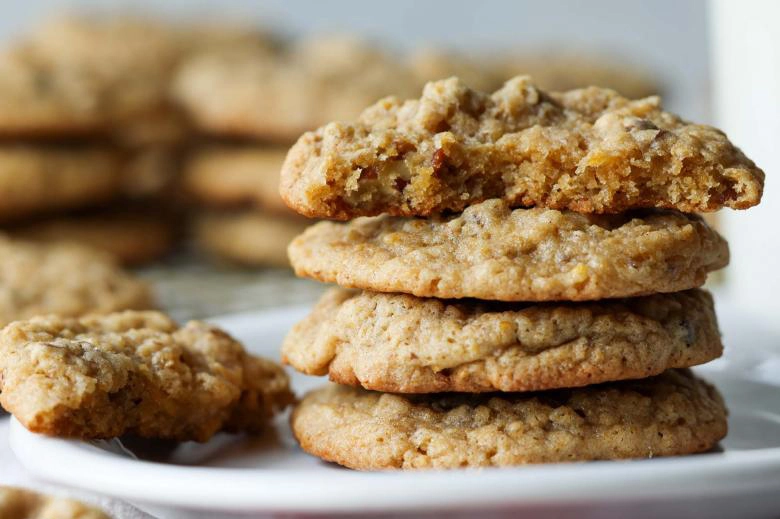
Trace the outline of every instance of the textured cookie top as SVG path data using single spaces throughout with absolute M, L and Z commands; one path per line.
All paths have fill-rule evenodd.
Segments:
M 0 516 L 4 519 L 110 519 L 108 515 L 97 509 L 74 500 L 42 494 L 19 488 L 0 486 Z
M 711 296 L 702 290 L 594 303 L 516 304 L 486 303 L 470 299 L 458 302 L 419 298 L 407 295 L 352 291 L 336 288 L 326 293 L 309 316 L 293 328 L 283 343 L 283 360 L 306 374 L 329 375 L 333 381 L 374 390 L 399 393 L 525 391 L 574 387 L 616 380 L 647 377 L 671 369 L 704 363 L 720 356 L 722 348 Z
M 182 173 L 181 184 L 188 193 L 204 203 L 217 206 L 226 206 L 257 205 L 263 208 L 291 214 L 279 195 L 279 173 L 286 154 L 286 149 L 280 148 L 246 147 L 233 148 L 229 147 L 213 148 L 201 150 L 189 157 Z
M 128 312 L 100 316 L 94 315 L 79 318 L 39 317 L 12 323 L 0 331 L 0 400 L 5 408 L 30 430 L 58 436 L 90 438 L 105 438 L 131 433 L 142 436 L 204 441 L 220 429 L 257 431 L 263 427 L 274 413 L 292 400 L 286 376 L 280 367 L 267 360 L 250 356 L 237 341 L 216 327 L 193 321 L 181 327 L 160 312 Z
M 334 385 L 309 393 L 294 412 L 291 422 L 295 436 L 307 452 L 351 468 L 368 470 L 392 468 L 449 468 L 503 466 L 534 463 L 652 457 L 700 452 L 712 448 L 726 433 L 726 411 L 722 398 L 712 386 L 696 378 L 687 370 L 670 370 L 657 377 L 550 392 L 481 395 L 459 394 L 435 395 L 396 395 Z
M 280 142 L 292 142 L 303 132 L 332 120 L 346 120 L 356 117 L 364 107 L 391 93 L 411 95 L 418 86 L 409 73 L 403 71 L 398 61 L 365 42 L 343 37 L 321 37 L 302 41 L 278 54 L 256 49 L 229 49 L 205 53 L 188 61 L 178 72 L 174 85 L 176 99 L 189 111 L 198 127 L 211 133 L 246 136 Z
M 0 326 L 15 320 L 26 319 L 37 315 L 56 314 L 67 316 L 77 316 L 89 313 L 106 313 L 128 309 L 146 309 L 154 305 L 150 288 L 146 283 L 121 269 L 109 256 L 95 250 L 72 244 L 40 244 L 0 238 L 0 257 L 4 258 L 0 264 Z
M 303 135 L 291 149 L 282 170 L 281 193 L 289 207 L 309 217 L 342 219 L 386 213 L 407 216 L 426 216 L 447 211 L 458 211 L 488 198 L 501 198 L 513 207 L 536 206 L 590 213 L 615 213 L 636 208 L 672 208 L 688 212 L 717 210 L 723 207 L 747 208 L 760 202 L 765 175 L 716 128 L 689 123 L 661 109 L 658 97 L 630 101 L 613 91 L 594 87 L 549 95 L 535 87 L 528 77 L 515 77 L 491 95 L 471 90 L 456 78 L 427 84 L 420 100 L 385 99 L 364 111 L 355 123 L 332 123 Z
M 311 227 L 291 243 L 288 252 L 296 274 L 347 287 L 386 292 L 401 292 L 423 297 L 452 298 L 474 297 L 479 299 L 513 301 L 588 300 L 678 291 L 701 286 L 708 272 L 724 267 L 728 262 L 727 243 L 698 217 L 675 212 L 652 211 L 642 214 L 590 215 L 539 208 L 511 210 L 505 201 L 494 199 L 467 208 L 462 214 L 442 218 L 418 219 L 386 216 L 359 219 L 346 223 L 321 222 Z

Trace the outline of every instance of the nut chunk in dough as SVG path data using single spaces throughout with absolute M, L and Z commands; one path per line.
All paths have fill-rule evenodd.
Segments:
M 161 312 L 128 312 L 105 315 L 92 315 L 78 319 L 49 316 L 11 323 L 0 334 L 0 403 L 29 430 L 55 436 L 86 438 L 109 438 L 128 433 L 144 437 L 204 441 L 220 430 L 256 432 L 264 428 L 271 417 L 293 400 L 286 375 L 279 366 L 267 360 L 249 355 L 240 343 L 218 328 L 202 322 L 192 321 L 181 327 Z

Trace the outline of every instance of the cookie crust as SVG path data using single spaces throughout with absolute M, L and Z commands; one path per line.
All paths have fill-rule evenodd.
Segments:
M 384 99 L 363 112 L 354 124 L 335 122 L 303 135 L 290 151 L 282 170 L 281 193 L 289 207 L 309 217 L 340 219 L 378 215 L 427 216 L 448 211 L 458 211 L 489 198 L 501 198 L 514 207 L 543 207 L 587 213 L 615 213 L 638 208 L 669 208 L 687 212 L 709 212 L 725 207 L 743 209 L 758 204 L 762 195 L 764 175 L 720 130 L 704 125 L 693 124 L 662 110 L 657 96 L 631 101 L 611 90 L 592 87 L 560 93 L 547 93 L 538 89 L 527 76 L 517 76 L 491 95 L 471 90 L 456 78 L 429 83 L 419 100 Z
M 577 387 L 611 381 L 649 377 L 671 368 L 683 368 L 705 363 L 723 354 L 712 298 L 707 292 L 701 290 L 612 301 L 572 304 L 488 304 L 474 300 L 457 302 L 418 298 L 408 295 L 350 291 L 336 288 L 325 293 L 310 315 L 292 329 L 282 347 L 283 361 L 307 375 L 327 375 L 336 382 L 384 392 L 405 393 L 529 391 Z
M 505 201 L 494 199 L 467 208 L 462 214 L 425 220 L 386 216 L 359 219 L 346 223 L 321 222 L 311 227 L 291 243 L 288 252 L 296 274 L 345 287 L 447 299 L 470 297 L 486 300 L 512 301 L 593 300 L 679 291 L 702 286 L 708 272 L 725 267 L 729 259 L 727 243 L 697 216 L 665 211 L 633 214 L 607 215 L 585 215 L 540 208 L 511 210 Z
M 195 320 L 181 327 L 162 313 L 129 311 L 102 316 L 94 315 L 77 319 L 49 316 L 14 322 L 0 331 L 0 402 L 30 431 L 56 436 L 83 438 L 109 438 L 128 433 L 142 437 L 205 441 L 219 430 L 258 432 L 264 428 L 272 416 L 293 400 L 286 375 L 281 367 L 270 361 L 247 354 L 240 343 L 218 328 Z
M 403 395 L 373 392 L 346 386 L 331 385 L 307 394 L 293 412 L 291 423 L 295 437 L 306 452 L 350 468 L 364 470 L 397 469 L 440 469 L 519 465 L 523 464 L 672 456 L 706 451 L 714 447 L 727 433 L 726 409 L 722 398 L 714 387 L 696 378 L 689 370 L 670 370 L 659 376 L 646 379 L 591 386 L 585 388 L 534 393 L 489 394 Z

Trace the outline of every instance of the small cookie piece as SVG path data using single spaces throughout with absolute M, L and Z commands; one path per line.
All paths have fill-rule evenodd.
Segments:
M 386 213 L 405 216 L 427 216 L 448 211 L 458 211 L 488 198 L 502 198 L 513 207 L 536 206 L 590 213 L 615 213 L 637 208 L 670 208 L 688 212 L 710 212 L 725 207 L 744 209 L 760 203 L 765 174 L 716 128 L 689 123 L 661 109 L 657 96 L 631 101 L 608 89 L 593 88 L 548 94 L 536 88 L 528 77 L 515 77 L 491 95 L 471 90 L 456 78 L 427 84 L 419 100 L 384 99 L 368 109 L 353 123 L 331 123 L 301 137 L 291 149 L 283 167 L 280 188 L 283 199 L 294 210 L 308 217 L 342 219 Z
M 4 486 L 0 486 L 0 516 L 4 519 L 110 519 L 108 515 L 98 509 L 74 500 L 70 499 L 46 495 L 24 489 Z
M 264 209 L 284 213 L 290 212 L 279 195 L 279 173 L 288 150 L 281 148 L 250 147 L 215 147 L 197 151 L 189 157 L 182 173 L 181 184 L 185 191 L 198 200 L 208 205 L 233 207 L 247 205 L 256 205 Z
M 472 297 L 487 300 L 511 301 L 590 300 L 679 291 L 702 286 L 708 272 L 725 267 L 729 258 L 727 243 L 697 216 L 670 211 L 654 211 L 613 215 L 590 215 L 539 208 L 511 210 L 505 201 L 493 199 L 467 208 L 462 214 L 430 219 L 414 219 L 387 216 L 359 219 L 345 223 L 321 222 L 312 226 L 290 244 L 288 253 L 296 274 L 345 287 L 385 292 L 403 292 L 421 297 L 454 298 Z
M 286 251 L 289 243 L 307 227 L 307 222 L 298 217 L 294 218 L 258 212 L 247 211 L 236 213 L 206 213 L 198 217 L 194 231 L 195 241 L 200 248 L 218 257 L 244 266 L 257 267 L 267 266 L 289 268 L 289 262 Z
M 48 243 L 57 242 L 75 243 L 108 253 L 125 266 L 136 266 L 146 264 L 161 258 L 172 249 L 175 237 L 172 222 L 163 215 L 146 212 L 114 212 L 108 211 L 53 218 L 26 225 L 14 227 L 9 232 L 13 237 L 31 241 Z
M 118 154 L 108 149 L 55 146 L 8 145 L 0 147 L 0 221 L 8 222 L 32 215 L 93 205 L 110 200 L 121 191 L 121 161 Z
M 272 416 L 293 401 L 288 379 L 282 368 L 270 361 L 247 354 L 241 344 L 220 329 L 202 322 L 193 321 L 181 327 L 163 313 L 127 311 L 108 315 L 92 315 L 76 319 L 47 316 L 11 323 L 0 332 L 0 403 L 29 430 L 54 436 L 84 438 L 110 438 L 130 433 L 141 437 L 204 441 L 220 430 L 258 432 L 265 428 Z
M 576 387 L 625 379 L 636 379 L 656 375 L 668 369 L 689 367 L 713 360 L 723 353 L 711 295 L 701 290 L 602 302 L 524 305 L 475 301 L 449 302 L 406 295 L 351 291 L 335 287 L 325 294 L 310 315 L 292 329 L 282 345 L 283 361 L 309 375 L 329 374 L 332 381 L 380 391 L 402 393 L 529 391 Z
M 350 468 L 363 470 L 483 467 L 542 463 L 658 457 L 696 453 L 712 449 L 727 433 L 726 409 L 722 398 L 714 387 L 698 379 L 688 370 L 670 370 L 658 377 L 540 393 L 407 395 L 373 392 L 347 386 L 331 385 L 308 394 L 293 412 L 291 423 L 295 437 L 306 452 Z
M 37 315 L 56 314 L 66 316 L 77 316 L 89 313 L 107 313 L 128 309 L 147 309 L 154 306 L 151 290 L 146 283 L 118 267 L 110 256 L 96 250 L 73 244 L 39 244 L 0 237 L 0 327 L 14 320 L 27 319 Z
M 343 36 L 330 36 L 303 40 L 281 52 L 269 52 L 263 49 L 227 48 L 194 56 L 179 69 L 173 85 L 174 96 L 188 111 L 199 128 L 211 134 L 247 137 L 282 143 L 292 142 L 302 133 L 332 120 L 348 120 L 357 116 L 364 107 L 389 94 L 412 95 L 417 88 L 415 78 L 397 59 L 366 42 Z

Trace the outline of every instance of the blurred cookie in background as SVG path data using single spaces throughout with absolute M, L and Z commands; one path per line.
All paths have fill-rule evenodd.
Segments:
M 144 209 L 139 207 L 134 210 L 129 208 L 115 209 L 105 209 L 58 216 L 14 227 L 8 230 L 11 236 L 37 242 L 52 243 L 57 242 L 74 243 L 109 253 L 125 266 L 140 266 L 159 260 L 172 250 L 177 238 L 176 223 L 172 217 L 152 208 Z
M 289 268 L 289 261 L 287 255 L 287 245 L 311 223 L 300 217 L 269 214 L 251 210 L 235 212 L 210 212 L 199 214 L 194 225 L 193 234 L 196 247 L 217 258 L 246 267 L 280 267 Z
M 247 145 L 232 146 L 224 145 L 210 145 L 194 151 L 188 158 L 182 174 L 181 183 L 184 192 L 203 204 L 222 207 L 259 206 L 265 210 L 283 213 L 291 213 L 279 195 L 279 177 L 281 168 L 287 153 L 287 148 Z
M 174 97 L 188 112 L 198 128 L 207 133 L 225 136 L 240 136 L 268 142 L 291 143 L 302 133 L 329 121 L 354 118 L 366 106 L 387 95 L 411 96 L 416 90 L 416 80 L 395 56 L 359 39 L 343 36 L 301 39 L 277 53 L 243 48 L 201 53 L 183 64 L 173 83 Z
M 0 236 L 0 255 L 4 259 L 0 265 L 0 327 L 14 320 L 26 319 L 38 315 L 80 316 L 89 313 L 107 313 L 128 309 L 149 309 L 155 306 L 153 295 L 149 286 L 143 281 L 119 267 L 111 256 L 95 249 L 72 243 L 37 243 Z
M 111 148 L 103 146 L 79 145 L 39 145 L 10 143 L 0 145 L 0 222 L 17 221 L 25 217 L 104 203 L 119 195 L 121 191 L 121 156 Z
M 72 499 L 47 495 L 21 488 L 0 486 L 0 516 L 4 519 L 45 519 L 49 518 L 64 519 L 110 519 L 108 515 L 96 508 Z

